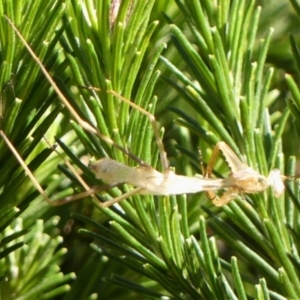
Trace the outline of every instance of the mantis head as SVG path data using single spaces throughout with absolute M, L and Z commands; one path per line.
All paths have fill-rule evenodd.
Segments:
M 249 167 L 245 168 L 236 172 L 231 175 L 232 179 L 234 179 L 235 185 L 242 191 L 246 193 L 254 193 L 261 192 L 265 190 L 270 186 L 269 179 L 264 176 L 260 174 L 256 171 Z
M 265 191 L 269 186 L 273 187 L 274 195 L 279 198 L 283 193 L 285 189 L 284 182 L 287 178 L 286 176 L 282 176 L 279 169 L 275 169 L 270 171 L 268 178 L 249 167 L 238 171 L 232 174 L 232 179 L 234 179 L 235 185 L 241 190 L 247 193 L 255 193 Z

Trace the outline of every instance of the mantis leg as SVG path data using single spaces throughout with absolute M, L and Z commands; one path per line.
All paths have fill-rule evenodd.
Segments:
M 48 72 L 40 60 L 31 48 L 22 35 L 10 19 L 6 15 L 5 17 L 8 22 L 12 27 L 34 60 L 38 65 L 46 78 L 55 91 L 61 101 L 69 111 L 72 116 L 83 129 L 97 136 L 102 140 L 108 144 L 113 146 L 118 149 L 131 158 L 143 165 L 150 167 L 148 164 L 142 161 L 123 147 L 115 142 L 111 139 L 103 134 L 96 128 L 87 122 L 83 120 L 72 106 L 67 99 L 60 90 L 57 85 Z M 149 118 L 152 123 L 151 118 L 155 120 L 154 116 L 145 111 L 134 104 L 130 101 L 122 97 L 120 99 L 132 106 L 135 107 L 142 112 L 144 111 L 147 114 L 149 114 Z M 120 96 L 116 93 L 110 93 L 114 94 Z
M 210 177 L 212 173 L 213 169 L 213 167 L 216 161 L 220 151 L 221 151 L 224 156 L 226 161 L 228 164 L 230 168 L 232 173 L 234 173 L 241 170 L 246 168 L 247 167 L 238 157 L 228 145 L 224 142 L 218 142 L 215 146 L 209 162 L 208 165 L 206 173 L 208 176 L 206 177 Z
M 145 110 L 129 100 L 120 95 L 119 95 L 114 91 L 110 90 L 112 91 L 107 91 L 109 92 L 117 97 L 118 97 L 124 102 L 140 112 L 146 116 L 149 120 L 153 128 L 154 133 L 159 150 L 160 157 L 164 173 L 165 172 L 169 169 L 169 164 L 166 153 L 164 149 L 163 143 L 161 138 L 159 132 L 158 126 L 154 115 Z
M 24 161 L 10 141 L 2 130 L 0 130 L 0 135 L 25 171 L 27 175 L 31 180 L 35 187 L 40 193 L 48 204 L 52 206 L 58 206 L 78 200 L 88 196 L 96 197 L 93 195 L 97 192 L 103 191 L 116 186 L 120 183 L 108 184 L 98 187 L 94 187 L 90 188 L 85 182 L 74 168 L 69 161 L 64 158 L 63 159 L 66 164 L 75 176 L 78 181 L 79 181 L 86 191 L 60 199 L 55 200 L 51 200 L 48 196 L 35 177 Z M 60 156 L 62 155 L 57 152 Z
M 213 152 L 210 159 L 205 172 L 203 173 L 205 178 L 211 178 L 212 173 L 214 165 L 216 161 L 220 151 L 222 152 L 232 172 L 236 172 L 246 167 L 237 156 L 229 146 L 224 142 L 218 142 L 214 148 Z M 208 197 L 213 203 L 215 205 L 219 207 L 224 205 L 228 203 L 235 198 L 236 198 L 240 191 L 237 187 L 232 187 L 227 190 L 221 197 L 218 197 L 214 191 L 207 191 L 206 193 Z
M 231 188 L 225 192 L 221 197 L 218 197 L 215 193 L 211 191 L 207 192 L 207 196 L 208 195 L 213 198 L 209 198 L 215 206 L 219 207 L 223 206 L 227 204 L 232 200 L 236 198 L 239 194 L 239 192 L 240 192 L 238 188 Z
M 155 116 L 147 111 L 141 107 L 137 105 L 121 95 L 112 90 L 108 90 L 107 93 L 110 93 L 141 113 L 146 116 L 149 120 L 153 128 L 154 133 L 157 145 L 158 145 L 161 163 L 164 172 L 167 172 L 169 168 L 169 163 L 163 144 L 161 136 L 160 138 L 159 130 Z M 148 167 L 152 167 L 143 162 L 135 156 L 134 160 L 136 160 L 140 165 L 144 165 Z M 91 89 L 96 91 L 100 91 L 100 89 L 95 87 L 88 87 L 88 89 Z
M 139 192 L 143 190 L 143 188 L 139 187 L 136 188 L 130 191 L 125 193 L 120 196 L 108 201 L 102 202 L 101 205 L 103 207 L 108 207 L 119 202 L 132 196 L 139 193 Z
M 95 135 L 108 144 L 113 146 L 118 149 L 141 165 L 151 168 L 151 166 L 147 164 L 110 138 L 104 135 L 95 127 L 81 118 L 61 91 L 44 66 L 41 61 L 31 48 L 22 35 L 10 19 L 5 15 L 6 19 L 20 39 L 34 60 L 37 64 L 63 104 L 69 111 L 74 120 L 86 131 Z M 2 131 L 1 135 L 9 147 L 32 181 L 34 185 L 40 193 L 50 205 L 59 205 L 66 201 L 67 202 L 73 201 L 79 199 L 81 195 L 93 194 L 93 192 L 85 192 L 72 198 L 71 196 L 66 199 L 61 199 L 56 201 L 57 204 L 52 203 L 43 189 L 16 150 Z M 154 129 L 154 130 L 158 145 L 161 159 L 164 170 L 167 170 L 169 166 L 157 125 L 154 116 L 135 104 L 129 100 L 119 95 L 113 91 L 106 91 L 119 98 L 124 102 L 136 109 L 148 117 Z M 84 188 L 88 191 L 90 191 L 90 189 L 81 178 L 74 169 L 72 170 L 72 165 L 65 160 L 67 165 L 75 175 Z M 124 199 L 128 197 L 127 195 Z

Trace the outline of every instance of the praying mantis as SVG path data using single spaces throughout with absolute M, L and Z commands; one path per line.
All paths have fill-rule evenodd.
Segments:
M 243 163 L 225 142 L 218 142 L 215 147 L 204 178 L 196 177 L 189 177 L 175 174 L 169 167 L 162 173 L 161 173 L 150 167 L 142 165 L 134 169 L 108 158 L 104 158 L 90 166 L 97 178 L 104 180 L 106 182 L 125 182 L 137 186 L 135 193 L 157 195 L 170 195 L 196 193 L 203 191 L 207 191 L 209 197 L 215 206 L 223 206 L 235 198 L 241 193 L 255 193 L 264 191 L 270 186 L 274 188 L 274 193 L 277 197 L 281 196 L 284 190 L 284 186 L 283 181 L 287 178 L 281 175 L 278 169 L 272 170 L 267 177 L 260 174 L 252 168 Z M 216 178 L 210 178 L 212 172 L 212 168 L 219 151 L 223 153 L 232 172 L 230 176 L 224 179 Z M 103 204 L 106 206 L 120 201 L 128 197 L 126 194 Z M 219 199 L 212 190 L 217 189 L 227 189 L 228 189 Z
M 117 148 L 136 161 L 140 166 L 133 168 L 112 159 L 106 157 L 90 165 L 90 169 L 94 172 L 95 176 L 103 181 L 108 183 L 108 186 L 114 186 L 118 184 L 126 183 L 135 187 L 134 189 L 120 196 L 108 201 L 101 203 L 101 207 L 108 207 L 135 194 L 164 195 L 173 195 L 195 193 L 206 191 L 213 204 L 217 206 L 222 206 L 228 203 L 242 193 L 255 193 L 264 191 L 269 187 L 273 187 L 275 196 L 279 197 L 284 191 L 284 181 L 287 177 L 281 175 L 279 170 L 273 169 L 267 177 L 260 174 L 252 168 L 242 162 L 229 146 L 224 142 L 217 143 L 215 147 L 207 169 L 204 173 L 203 177 L 198 176 L 190 177 L 176 174 L 170 167 L 154 115 L 113 91 L 107 91 L 146 116 L 152 125 L 159 152 L 162 168 L 162 173 L 156 170 L 146 163 L 115 142 L 110 138 L 102 134 L 98 129 L 87 122 L 80 117 L 60 90 L 43 65 L 21 34 L 11 21 L 6 17 L 8 21 L 46 77 L 64 105 L 69 111 L 76 122 L 85 130 L 97 136 L 105 142 Z M 55 201 L 51 201 L 2 130 L 0 134 L 41 194 L 50 205 L 58 205 L 76 200 L 85 196 L 95 193 L 102 188 L 89 188 L 73 168 L 74 174 L 86 190 L 86 192 Z M 231 173 L 228 178 L 211 178 L 214 163 L 218 154 L 221 150 L 231 170 Z M 221 197 L 217 197 L 213 191 L 219 189 L 228 189 Z M 67 162 L 69 168 L 73 167 Z

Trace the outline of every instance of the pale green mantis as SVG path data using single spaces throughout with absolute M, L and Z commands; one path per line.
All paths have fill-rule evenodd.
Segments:
M 140 194 L 165 195 L 171 195 L 197 193 L 206 190 L 214 205 L 219 206 L 223 206 L 235 198 L 241 193 L 255 193 L 264 191 L 269 187 L 273 187 L 275 195 L 278 197 L 284 192 L 284 186 L 283 182 L 287 177 L 281 176 L 279 170 L 275 169 L 271 171 L 268 177 L 263 176 L 253 169 L 242 162 L 225 142 L 218 142 L 214 149 L 212 157 L 204 178 L 197 177 L 199 176 L 191 177 L 177 175 L 169 168 L 165 169 L 163 174 L 150 167 L 140 166 L 136 168 L 131 168 L 108 158 L 104 158 L 89 167 L 94 171 L 97 178 L 104 180 L 106 182 L 125 182 L 137 187 L 136 192 Z M 214 162 L 219 151 L 221 150 L 231 170 L 231 175 L 227 178 L 223 179 L 215 178 L 210 178 Z M 220 198 L 210 191 L 218 189 L 228 189 Z M 105 206 L 125 199 L 128 195 L 122 195 L 121 197 L 111 200 L 110 203 L 104 203 Z
M 264 191 L 269 187 L 273 187 L 275 195 L 279 197 L 284 191 L 284 181 L 287 177 L 280 175 L 279 170 L 275 169 L 266 177 L 242 162 L 229 146 L 224 142 L 217 143 L 207 169 L 203 177 L 198 176 L 190 177 L 178 175 L 170 168 L 166 153 L 159 132 L 158 126 L 154 116 L 142 108 L 125 98 L 112 91 L 107 91 L 115 96 L 141 113 L 147 116 L 153 128 L 159 151 L 162 168 L 162 172 L 157 171 L 106 136 L 102 134 L 99 130 L 82 119 L 73 108 L 69 102 L 59 89 L 39 59 L 35 54 L 12 22 L 7 18 L 8 21 L 42 71 L 62 102 L 69 111 L 76 122 L 85 130 L 97 136 L 102 140 L 111 145 L 117 148 L 138 162 L 139 166 L 135 168 L 130 167 L 109 158 L 103 158 L 90 166 L 96 177 L 112 185 L 126 183 L 135 187 L 135 188 L 119 197 L 113 199 L 102 203 L 102 207 L 107 207 L 131 196 L 135 194 L 164 195 L 173 195 L 195 193 L 206 191 L 215 206 L 223 206 L 235 198 L 242 193 L 255 193 Z M 89 188 L 73 168 L 73 172 L 86 190 L 85 192 L 55 201 L 51 201 L 2 130 L 0 134 L 27 173 L 36 187 L 45 199 L 51 205 L 58 205 L 76 200 L 85 196 L 96 193 L 99 188 Z M 222 152 L 231 170 L 231 173 L 228 178 L 211 178 L 213 166 L 219 151 Z M 216 196 L 213 190 L 226 189 L 226 191 L 220 198 Z M 67 162 L 69 167 L 73 167 Z

